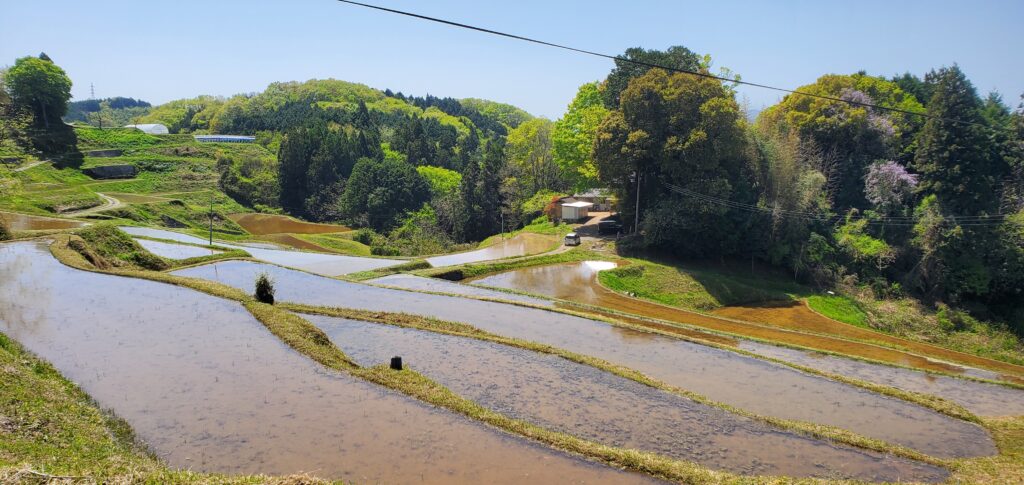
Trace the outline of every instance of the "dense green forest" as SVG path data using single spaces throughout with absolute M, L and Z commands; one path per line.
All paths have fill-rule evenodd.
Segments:
M 134 120 L 148 114 L 151 104 L 146 101 L 123 97 L 113 97 L 104 99 L 88 99 L 69 103 L 67 111 L 63 118 L 67 123 L 84 123 L 101 128 L 118 127 L 133 123 Z
M 603 87 L 607 113 L 597 127 L 591 154 L 599 182 L 616 190 L 626 222 L 636 213 L 636 190 L 640 190 L 640 233 L 628 246 L 693 258 L 752 258 L 787 268 L 797 277 L 825 285 L 863 286 L 883 297 L 911 294 L 939 304 L 953 304 L 987 318 L 1005 319 L 1024 333 L 1024 224 L 1023 106 L 1012 112 L 995 94 L 982 98 L 957 65 L 932 70 L 922 79 L 910 74 L 889 78 L 863 74 L 827 75 L 797 90 L 838 99 L 834 100 L 791 94 L 749 122 L 727 83 L 704 77 L 641 69 L 620 61 Z M 635 51 L 636 55 L 689 70 L 702 70 L 698 56 Z M 632 77 L 617 96 L 606 90 L 622 86 L 620 72 Z M 592 96 L 593 86 L 585 85 L 578 96 Z M 932 117 L 913 116 L 903 111 L 927 113 Z
M 338 221 L 361 228 L 380 254 L 418 254 L 441 251 L 531 223 L 554 197 L 597 186 L 613 191 L 630 236 L 619 244 L 620 251 L 656 253 L 682 258 L 759 261 L 787 270 L 796 278 L 819 286 L 867 291 L 879 299 L 912 296 L 937 307 L 969 311 L 947 321 L 950 326 L 969 325 L 972 316 L 1004 322 L 1024 334 L 1024 106 L 1010 108 L 996 93 L 981 96 L 958 66 L 939 67 L 923 75 L 826 74 L 798 91 L 825 97 L 791 94 L 751 119 L 738 102 L 732 82 L 630 64 L 627 59 L 710 74 L 711 58 L 677 45 L 664 51 L 629 49 L 604 80 L 583 84 L 559 120 L 538 119 L 513 106 L 484 100 L 411 96 L 338 80 L 274 83 L 263 92 L 225 98 L 202 96 L 152 107 L 129 97 L 79 103 L 69 115 L 137 110 L 133 121 L 163 123 L 174 133 L 249 134 L 278 157 L 231 154 L 218 157 L 221 187 L 241 204 L 264 211 L 280 211 L 316 221 Z M 46 55 L 21 59 L 5 73 L 1 146 L 23 145 L 43 155 L 65 152 L 69 135 L 58 120 L 67 112 L 67 88 Z

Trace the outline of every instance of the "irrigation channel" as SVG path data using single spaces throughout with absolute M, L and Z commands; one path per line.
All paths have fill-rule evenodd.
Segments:
M 526 441 L 344 374 L 326 369 L 283 344 L 239 304 L 168 284 L 80 271 L 64 266 L 51 256 L 44 242 L 0 243 L 0 330 L 52 364 L 99 403 L 126 420 L 145 443 L 171 466 L 209 472 L 285 474 L 310 471 L 320 476 L 358 482 L 417 483 L 633 483 L 651 481 L 644 475 L 623 472 Z M 932 468 L 908 464 L 910 476 L 940 478 Z
M 938 375 L 892 366 L 875 364 L 814 352 L 806 352 L 744 340 L 735 340 L 726 344 L 758 354 L 825 371 L 893 387 L 942 397 L 959 404 L 978 415 L 987 416 L 1024 415 L 1024 391 L 1003 386 Z M 683 321 L 694 314 L 675 311 L 666 307 L 622 296 L 602 287 L 596 280 L 597 271 L 613 267 L 614 263 L 599 261 L 584 262 L 525 268 L 476 279 L 473 286 L 447 282 L 442 285 L 445 292 L 458 293 L 460 287 L 474 288 L 468 292 L 480 291 L 478 285 L 526 291 L 656 318 Z M 980 369 L 959 367 L 943 363 L 943 370 L 981 378 L 997 380 L 1006 378 L 997 373 Z M 428 283 L 411 284 L 403 280 L 395 280 L 391 285 L 423 289 Z M 823 339 L 824 343 L 812 347 L 833 350 L 829 345 L 832 339 Z M 793 312 L 787 307 L 786 313 Z
M 176 271 L 178 275 L 213 280 L 250 292 L 256 275 L 266 272 L 275 280 L 278 299 L 282 301 L 368 310 L 412 313 L 465 323 L 496 334 L 546 344 L 634 369 L 661 381 L 758 414 L 840 427 L 870 437 L 898 444 L 941 458 L 985 456 L 997 453 L 993 442 L 985 430 L 974 424 L 955 419 L 923 407 L 777 364 L 719 349 L 660 335 L 613 326 L 606 323 L 540 309 L 472 299 L 384 288 L 332 279 L 272 265 L 243 261 L 228 261 Z
M 255 245 L 232 244 L 215 241 L 215 245 L 232 249 L 242 249 L 251 254 L 254 258 L 273 263 L 296 268 L 327 276 L 335 276 L 354 272 L 365 271 L 404 263 L 404 260 L 347 256 L 342 255 L 272 249 Z M 128 234 L 188 243 L 206 245 L 209 240 L 177 232 L 141 227 L 125 226 L 119 228 Z M 165 254 L 158 251 L 153 254 L 164 256 Z
M 647 451 L 739 474 L 839 478 L 879 481 L 940 479 L 944 474 L 934 467 L 821 441 L 770 428 L 764 424 L 560 357 L 458 336 L 322 316 L 311 315 L 306 317 L 328 334 L 334 343 L 363 366 L 380 365 L 397 353 L 408 357 L 408 365 L 457 393 L 493 411 L 604 444 Z

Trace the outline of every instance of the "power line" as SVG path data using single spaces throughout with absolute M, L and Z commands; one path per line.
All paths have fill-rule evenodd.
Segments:
M 994 131 L 994 128 L 983 123 L 936 116 L 931 114 L 913 111 L 844 99 L 836 97 L 777 87 L 764 84 L 727 78 L 708 73 L 666 66 L 588 50 L 480 27 L 467 24 L 390 8 L 348 0 L 336 0 L 339 2 L 414 18 L 455 27 L 565 50 L 592 56 L 599 57 L 651 68 L 657 68 L 673 72 L 681 73 L 781 92 L 811 97 L 853 105 L 954 123 L 979 126 Z

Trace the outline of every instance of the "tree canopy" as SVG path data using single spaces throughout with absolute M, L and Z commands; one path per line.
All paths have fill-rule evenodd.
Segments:
M 670 191 L 665 184 L 723 199 L 732 198 L 740 183 L 738 178 L 744 162 L 745 138 L 740 110 L 731 92 L 717 80 L 653 69 L 631 82 L 622 94 L 619 108 L 606 117 L 598 129 L 594 150 L 594 157 L 600 180 L 619 194 L 620 207 L 630 221 L 635 211 L 636 190 L 639 184 L 641 206 L 646 206 L 642 214 L 641 229 L 646 233 L 645 240 L 653 246 L 693 255 L 715 254 L 726 250 L 737 237 L 728 220 L 722 218 L 728 211 Z M 706 236 L 695 238 L 694 233 Z
M 8 69 L 5 75 L 5 83 L 13 103 L 28 107 L 34 114 L 37 125 L 49 129 L 51 122 L 60 124 L 60 119 L 66 112 L 72 84 L 65 72 L 48 58 L 22 57 L 17 60 L 13 66 Z
M 637 47 L 627 49 L 620 58 L 643 63 L 691 71 L 697 71 L 705 67 L 702 57 L 683 46 L 672 46 L 664 51 L 656 50 L 649 50 Z M 621 94 L 628 86 L 631 80 L 640 77 L 652 68 L 645 65 L 616 59 L 614 68 L 605 81 L 605 88 L 602 93 L 605 105 L 609 109 L 618 108 Z
M 562 118 L 555 122 L 551 135 L 553 159 L 560 168 L 567 183 L 577 190 L 581 191 L 599 186 L 598 172 L 591 156 L 595 136 L 598 127 L 609 111 L 605 106 L 599 85 L 596 81 L 582 85 Z
M 408 212 L 419 209 L 430 198 L 430 188 L 427 182 L 413 166 L 398 160 L 362 158 L 353 167 L 344 192 L 340 199 L 340 212 L 350 219 L 380 232 L 389 230 L 397 226 Z

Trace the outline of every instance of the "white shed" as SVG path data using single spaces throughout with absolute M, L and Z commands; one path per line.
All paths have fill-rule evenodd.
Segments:
M 590 202 L 580 201 L 566 201 L 561 204 L 561 219 L 567 221 L 581 221 L 586 220 L 589 216 L 589 210 L 594 204 Z
M 169 134 L 169 130 L 165 125 L 161 124 L 132 124 L 128 125 L 125 125 L 124 128 L 134 128 L 139 130 L 145 133 L 157 135 L 165 134 Z

